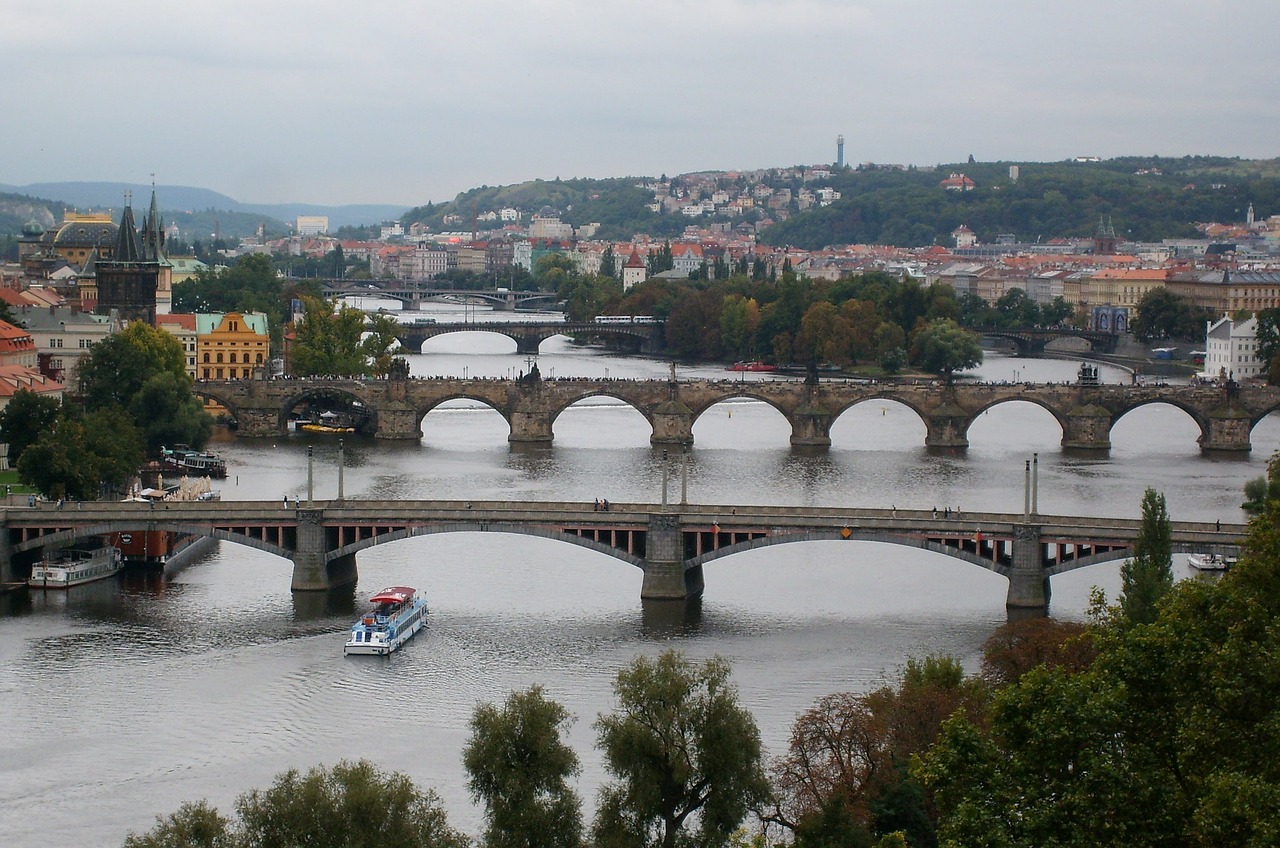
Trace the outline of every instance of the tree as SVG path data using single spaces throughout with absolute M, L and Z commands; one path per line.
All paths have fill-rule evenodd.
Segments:
M 330 769 L 315 767 L 303 775 L 293 768 L 279 775 L 269 790 L 252 790 L 236 799 L 236 820 L 226 820 L 204 802 L 185 805 L 146 834 L 128 836 L 125 848 L 289 848 L 321 846 L 410 845 L 426 848 L 467 848 L 469 840 L 448 825 L 447 817 L 435 792 L 419 790 L 407 776 L 399 773 L 384 774 L 369 762 L 341 762 Z
M 1184 298 L 1171 292 L 1161 285 L 1148 291 L 1138 300 L 1137 313 L 1130 325 L 1131 331 L 1143 342 L 1168 338 L 1203 338 L 1206 322 L 1213 316 L 1207 309 L 1194 306 Z
M 801 320 L 800 331 L 795 340 L 796 352 L 808 363 L 832 362 L 841 365 L 847 364 L 851 358 L 850 353 L 853 343 L 853 332 L 848 320 L 842 316 L 834 304 L 827 301 L 818 301 L 808 309 Z
M 134 421 L 140 424 L 144 446 L 148 455 L 156 455 L 164 445 L 185 444 L 203 448 L 212 433 L 213 422 L 198 398 L 192 394 L 190 381 L 185 374 L 180 378 L 168 371 L 152 376 L 134 396 L 129 405 L 129 411 Z
M 377 314 L 369 316 L 365 329 L 365 335 L 360 343 L 360 347 L 369 364 L 369 370 L 374 376 L 385 377 L 390 373 L 395 351 L 399 345 L 397 336 L 400 326 L 394 317 L 386 314 Z
M 19 388 L 0 414 L 0 438 L 9 445 L 9 462 L 16 466 L 24 450 L 39 439 L 41 435 L 51 430 L 57 418 L 60 403 L 58 399 L 38 394 L 26 388 Z
M 755 334 L 760 318 L 760 310 L 756 301 L 737 294 L 733 294 L 725 297 L 720 318 L 720 336 L 725 353 L 736 359 L 747 359 L 753 354 Z
M 51 498 L 95 499 L 101 495 L 104 487 L 119 489 L 135 474 L 144 457 L 142 436 L 129 415 L 116 406 L 93 411 L 82 419 L 72 408 L 64 407 L 53 428 L 26 449 L 18 464 L 19 479 Z
M 1096 648 L 1089 629 L 1084 624 L 1045 617 L 1032 617 L 1008 622 L 997 629 L 983 644 L 982 670 L 983 678 L 998 688 L 1015 683 L 1031 670 L 1042 665 L 1050 667 L 1064 666 L 1073 672 L 1085 671 L 1096 655 Z
M 949 384 L 953 381 L 955 372 L 970 369 L 981 363 L 983 358 L 980 341 L 976 335 L 959 327 L 952 319 L 940 319 L 925 325 L 915 333 L 912 345 L 912 360 L 923 369 L 943 376 Z
M 156 826 L 145 835 L 129 834 L 125 839 L 124 848 L 234 848 L 231 835 L 230 822 L 205 801 L 185 803 L 175 812 L 164 818 L 158 817 Z
M 594 830 L 595 841 L 601 846 L 659 846 L 673 848 L 678 845 L 723 846 L 749 810 L 762 804 L 770 793 L 763 769 L 759 732 L 751 715 L 739 704 L 736 690 L 729 682 L 730 667 L 723 659 L 713 657 L 697 667 L 677 652 L 667 650 L 654 661 L 641 656 L 619 672 L 613 689 L 620 705 L 612 715 L 602 715 L 595 724 L 606 767 L 616 780 L 602 788 Z
M 316 298 L 304 298 L 304 316 L 296 325 L 291 367 L 296 376 L 331 376 L 348 377 L 366 375 L 369 369 L 365 354 L 361 347 L 361 339 L 365 323 L 365 313 L 344 305 L 336 310 L 335 302 Z
M 190 379 L 186 372 L 185 357 L 181 342 L 172 334 L 139 321 L 132 321 L 120 332 L 108 336 L 93 346 L 89 354 L 83 357 L 77 368 L 80 395 L 89 410 L 112 406 L 127 408 L 145 383 L 159 373 L 169 373 L 190 385 Z
M 1157 602 L 1169 591 L 1173 584 L 1171 564 L 1172 556 L 1171 527 L 1164 496 L 1148 487 L 1142 501 L 1142 523 L 1134 547 L 1135 556 L 1121 566 L 1122 587 L 1120 601 L 1121 610 L 1130 624 L 1147 624 L 1155 619 Z
M 486 844 L 491 848 L 578 848 L 582 834 L 581 802 L 567 781 L 580 771 L 577 755 L 560 738 L 573 719 L 563 706 L 544 697 L 541 687 L 536 686 L 524 692 L 511 694 L 501 709 L 488 703 L 477 707 L 471 721 L 471 737 L 463 751 L 463 763 L 469 777 L 468 785 L 473 798 L 484 802 L 486 810 Z
M 912 769 L 935 793 L 944 845 L 1121 845 L 1148 848 L 1158 846 L 1275 845 L 1280 833 L 1280 701 L 1263 693 L 1275 692 L 1280 671 L 1280 502 L 1269 501 L 1261 515 L 1251 521 L 1241 560 L 1218 582 L 1181 581 L 1168 592 L 1150 623 L 1136 628 L 1120 617 L 1094 625 L 1098 656 L 1085 672 L 1075 673 L 1062 666 L 1037 668 L 1000 692 L 986 715 L 958 715 L 948 721 L 936 746 Z

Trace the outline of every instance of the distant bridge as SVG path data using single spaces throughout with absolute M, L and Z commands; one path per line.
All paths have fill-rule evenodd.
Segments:
M 666 347 L 662 323 L 612 323 L 553 321 L 509 322 L 503 321 L 471 322 L 401 322 L 395 337 L 405 349 L 415 353 L 420 352 L 423 342 L 440 335 L 459 332 L 490 332 L 506 336 L 516 342 L 518 354 L 536 355 L 542 342 L 556 335 L 580 335 L 613 339 L 619 346 L 636 353 L 659 353 Z
M 321 285 L 322 294 L 327 298 L 364 297 L 400 300 L 406 310 L 419 310 L 423 302 L 432 301 L 472 302 L 481 301 L 491 304 L 498 311 L 513 311 L 521 307 L 537 304 L 543 307 L 554 306 L 560 299 L 558 293 L 541 291 L 523 291 L 488 289 L 458 289 L 432 285 L 430 281 L 396 281 L 390 280 L 364 281 L 326 280 Z
M 613 504 L 604 512 L 587 503 L 561 502 L 338 500 L 291 508 L 275 502 L 247 501 L 158 504 L 88 502 L 73 510 L 44 506 L 1 510 L 4 582 L 24 577 L 43 548 L 64 546 L 93 535 L 150 530 L 195 534 L 253 547 L 291 560 L 293 591 L 324 591 L 357 582 L 356 553 L 376 545 L 413 537 L 447 532 L 496 532 L 552 538 L 604 553 L 642 569 L 642 599 L 683 599 L 702 593 L 704 563 L 773 544 L 818 540 L 879 542 L 929 550 L 1003 575 L 1010 580 L 1006 603 L 1010 608 L 1044 608 L 1049 601 L 1051 576 L 1082 567 L 1130 557 L 1140 520 L 1026 514 L 970 513 L 942 516 L 932 510 L 737 505 Z M 1173 522 L 1174 551 L 1236 555 L 1246 526 L 1200 522 Z
M 1000 339 L 1012 343 L 1016 348 L 1020 356 L 1030 356 L 1043 353 L 1049 343 L 1062 339 L 1081 339 L 1088 342 L 1092 351 L 1096 353 L 1114 353 L 1120 336 L 1111 333 L 1067 328 L 1013 328 L 979 327 L 972 331 L 985 338 Z
M 867 400 L 893 400 L 912 409 L 925 424 L 927 447 L 967 448 L 967 431 L 979 415 L 1002 402 L 1030 402 L 1050 412 L 1061 426 L 1063 448 L 1109 450 L 1111 429 L 1120 418 L 1138 407 L 1163 402 L 1184 411 L 1200 429 L 1198 443 L 1204 451 L 1249 452 L 1252 427 L 1280 407 L 1280 387 L 1251 385 L 1235 387 L 964 383 L 952 385 L 929 380 L 873 383 L 832 380 L 811 384 L 799 381 L 554 379 L 550 380 L 468 379 L 443 378 L 387 380 L 268 380 L 196 381 L 195 392 L 227 407 L 243 436 L 273 436 L 286 432 L 291 411 L 319 397 L 340 397 L 360 404 L 367 414 L 367 431 L 378 438 L 419 440 L 423 418 L 444 401 L 472 399 L 495 409 L 509 423 L 511 442 L 552 442 L 555 419 L 571 405 L 590 397 L 612 397 L 636 409 L 652 426 L 652 444 L 691 445 L 695 421 L 716 403 L 739 397 L 762 401 L 780 412 L 792 426 L 791 445 L 829 447 L 831 426 L 842 413 Z

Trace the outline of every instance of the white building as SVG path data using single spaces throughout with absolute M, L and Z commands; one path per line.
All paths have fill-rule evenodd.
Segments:
M 327 233 L 329 228 L 329 220 L 327 216 L 297 216 L 295 223 L 296 230 L 299 235 L 315 235 Z
M 1228 315 L 1215 322 L 1210 322 L 1207 327 L 1204 369 L 1202 375 L 1209 378 L 1227 377 L 1239 381 L 1265 376 L 1268 364 L 1258 355 L 1257 325 L 1256 318 L 1252 317 L 1236 324 Z

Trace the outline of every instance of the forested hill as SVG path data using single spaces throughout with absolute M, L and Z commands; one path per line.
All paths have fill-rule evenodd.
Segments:
M 639 186 L 645 179 L 627 177 L 603 179 L 534 180 L 507 186 L 484 186 L 463 192 L 450 202 L 420 206 L 408 211 L 402 218 L 405 226 L 421 221 L 438 230 L 470 230 L 473 216 L 508 208 L 520 209 L 524 216 L 520 222 L 527 227 L 529 216 L 546 206 L 557 210 L 562 220 L 575 226 L 596 222 L 601 224 L 599 238 L 627 239 L 637 232 L 646 232 L 656 236 L 679 234 L 690 221 L 678 215 L 661 215 L 646 208 L 654 199 L 654 193 Z M 459 216 L 461 222 L 445 223 L 446 216 Z
M 1144 241 L 1197 236 L 1196 222 L 1243 223 L 1251 201 L 1259 218 L 1280 213 L 1280 160 L 1247 160 L 1219 157 L 1127 157 L 1101 161 L 1044 163 L 976 162 L 906 170 L 867 166 L 834 174 L 830 183 L 842 193 L 841 199 L 826 207 L 799 212 L 764 231 L 761 237 L 766 243 L 816 249 L 833 244 L 870 243 L 904 246 L 951 245 L 951 232 L 963 223 L 983 242 L 992 243 L 1000 233 L 1011 233 L 1024 242 L 1094 234 L 1101 216 L 1109 216 L 1119 237 Z M 975 183 L 971 191 L 945 190 L 939 183 L 954 173 L 965 175 Z M 1018 165 L 1019 179 L 1010 179 L 1010 165 Z

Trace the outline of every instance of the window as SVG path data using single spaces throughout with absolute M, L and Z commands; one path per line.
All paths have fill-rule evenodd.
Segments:
M 220 364 L 224 362 L 224 356 L 222 352 L 218 352 L 216 356 L 216 362 Z M 218 370 L 221 371 L 221 369 Z
M 210 355 L 207 351 L 203 355 L 203 362 L 207 364 L 208 363 L 210 362 Z
M 263 354 L 259 352 L 256 356 L 256 364 L 263 364 Z

